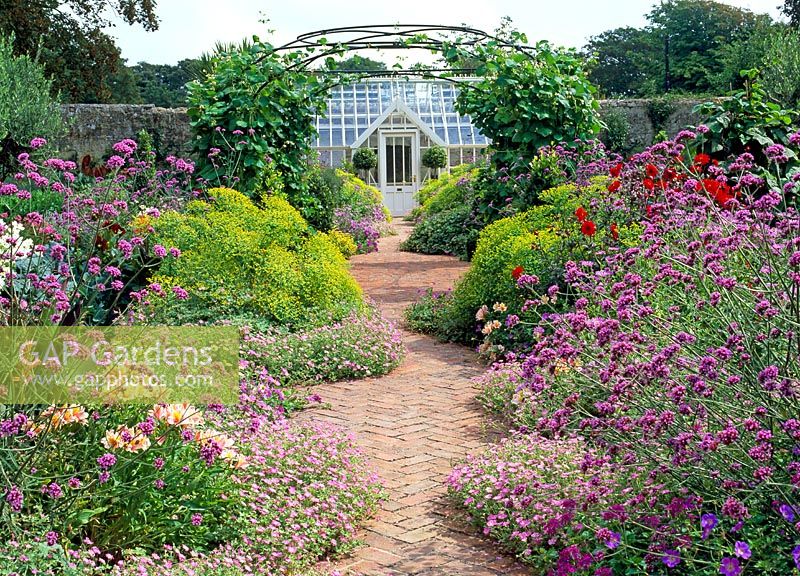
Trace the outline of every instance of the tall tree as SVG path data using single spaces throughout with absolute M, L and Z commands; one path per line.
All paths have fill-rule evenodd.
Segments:
M 144 103 L 137 84 L 137 79 L 131 67 L 122 65 L 114 75 L 108 79 L 108 83 L 111 94 L 110 102 L 121 104 L 142 104 Z
M 719 71 L 718 53 L 722 47 L 747 37 L 766 16 L 757 16 L 751 11 L 709 0 L 670 0 L 655 7 L 648 16 L 650 33 L 663 45 L 665 66 L 665 89 L 688 92 L 706 92 L 712 87 L 712 76 Z
M 610 30 L 591 38 L 584 48 L 584 53 L 594 60 L 589 70 L 589 79 L 600 88 L 603 96 L 614 97 L 629 97 L 646 96 L 652 94 L 660 89 L 659 81 L 662 76 L 662 61 L 660 44 L 649 31 L 629 27 Z
M 146 103 L 152 104 L 163 107 L 170 108 L 186 106 L 187 84 L 195 78 L 192 71 L 197 61 L 193 60 L 183 60 L 176 65 L 157 65 L 141 62 L 131 68 L 136 81 L 141 99 Z
M 346 59 L 334 63 L 330 68 L 336 70 L 359 71 L 383 71 L 387 70 L 387 66 L 384 62 L 372 59 L 356 54 Z
M 784 4 L 779 7 L 784 15 L 789 19 L 790 25 L 796 28 L 800 27 L 800 0 L 785 0 Z
M 110 5 L 127 24 L 140 24 L 147 30 L 155 30 L 158 26 L 155 0 L 0 0 L 0 34 L 7 36 L 14 32 L 16 38 L 14 46 L 15 53 L 39 57 L 47 73 L 54 78 L 53 88 L 61 93 L 64 98 L 73 102 L 102 102 L 111 99 L 111 89 L 108 83 L 122 65 L 119 49 L 103 28 L 112 25 L 107 9 Z

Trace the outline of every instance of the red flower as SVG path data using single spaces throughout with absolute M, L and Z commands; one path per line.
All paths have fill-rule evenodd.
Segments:
M 618 240 L 619 236 L 619 234 L 618 227 L 616 223 L 612 223 L 610 226 L 610 231 L 612 236 L 614 240 Z
M 589 237 L 593 236 L 596 232 L 596 226 L 594 222 L 590 220 L 585 220 L 582 224 L 581 231 L 584 235 Z
M 96 248 L 101 251 L 106 251 L 109 246 L 109 242 L 99 234 L 95 236 L 95 241 L 94 243 Z
M 655 183 L 653 179 L 651 178 L 645 178 L 643 182 L 644 187 L 648 190 L 652 191 L 655 187 Z
M 512 271 L 511 275 L 514 280 L 518 280 L 522 275 L 524 272 L 524 268 L 521 266 L 516 266 Z
M 734 197 L 726 192 L 719 191 L 714 197 L 714 199 L 720 207 L 725 207 L 728 202 Z
M 668 168 L 664 170 L 663 174 L 663 178 L 664 182 L 670 182 L 674 180 L 678 175 L 676 170 L 673 168 Z
M 694 163 L 699 165 L 704 166 L 710 163 L 711 159 L 709 155 L 704 153 L 698 153 L 694 159 Z
M 659 173 L 658 169 L 655 165 L 651 164 L 647 164 L 645 168 L 645 172 L 647 176 L 651 178 L 655 178 L 658 174 Z
M 702 187 L 704 187 L 706 191 L 714 200 L 718 204 L 723 207 L 725 206 L 727 202 L 734 198 L 731 187 L 726 183 L 718 181 L 714 179 L 704 179 L 702 182 Z
M 708 193 L 712 196 L 716 194 L 719 188 L 720 183 L 714 179 L 707 178 L 702 181 L 702 185 Z
M 575 213 L 575 217 L 577 218 L 579 222 L 581 222 L 585 221 L 588 215 L 587 211 L 581 206 L 576 209 Z
M 618 191 L 621 186 L 621 184 L 620 180 L 613 180 L 607 187 L 608 191 L 613 192 Z
M 611 176 L 615 178 L 619 177 L 623 168 L 624 168 L 624 164 L 621 162 L 611 168 L 610 171 Z
M 715 201 L 720 207 L 725 207 L 728 201 L 732 200 L 735 197 L 731 194 L 732 190 L 731 187 L 725 183 L 718 183 L 718 185 L 712 196 Z
M 115 234 L 124 234 L 126 231 L 122 226 L 115 222 L 105 221 L 103 225 L 103 228 L 111 230 Z

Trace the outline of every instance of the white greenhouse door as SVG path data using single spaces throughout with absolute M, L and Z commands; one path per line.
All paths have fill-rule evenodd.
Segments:
M 385 132 L 380 134 L 380 144 L 381 168 L 380 183 L 385 205 L 393 216 L 403 216 L 409 213 L 416 205 L 414 197 L 418 184 L 419 140 L 417 132 Z

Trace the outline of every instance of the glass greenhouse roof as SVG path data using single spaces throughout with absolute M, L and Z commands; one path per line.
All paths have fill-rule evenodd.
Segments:
M 377 121 L 398 107 L 398 103 L 403 104 L 416 116 L 418 121 L 435 133 L 446 146 L 486 146 L 490 142 L 473 125 L 469 117 L 458 114 L 455 108 L 455 103 L 458 93 L 458 86 L 448 81 L 404 79 L 377 79 L 368 79 L 356 84 L 334 87 L 329 95 L 327 115 L 318 116 L 316 120 L 319 137 L 314 145 L 319 148 L 351 147 Z

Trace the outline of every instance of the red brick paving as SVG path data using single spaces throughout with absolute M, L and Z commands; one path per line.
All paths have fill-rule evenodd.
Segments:
M 492 422 L 486 418 L 476 402 L 471 379 L 483 370 L 469 349 L 440 343 L 426 336 L 403 332 L 408 353 L 405 361 L 396 371 L 382 378 L 323 385 L 315 389 L 330 407 L 308 410 L 299 417 L 329 420 L 351 430 L 384 481 L 389 496 L 377 517 L 358 536 L 367 545 L 354 551 L 353 555 L 326 567 L 372 576 L 459 576 L 518 575 L 531 574 L 512 559 L 502 556 L 495 546 L 468 524 L 467 518 L 448 501 L 444 481 L 453 464 L 496 438 Z M 450 257 L 417 255 L 399 251 L 399 243 L 410 233 L 410 225 L 399 223 L 394 225 L 399 234 L 381 240 L 379 253 L 352 258 L 352 272 L 368 296 L 375 300 L 387 317 L 400 321 L 404 310 L 427 286 L 437 290 L 449 289 L 469 265 Z

